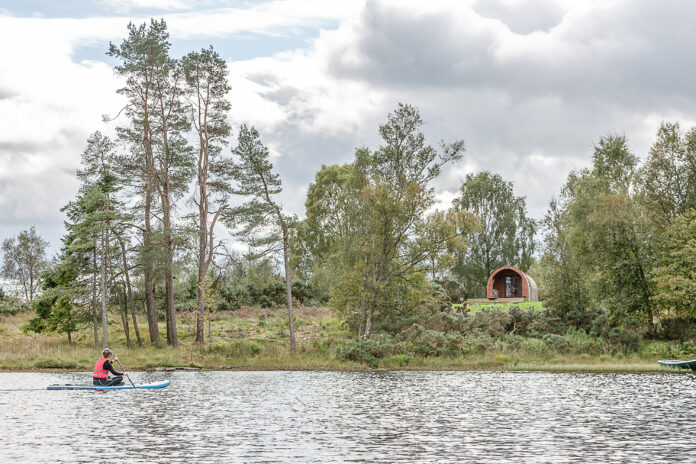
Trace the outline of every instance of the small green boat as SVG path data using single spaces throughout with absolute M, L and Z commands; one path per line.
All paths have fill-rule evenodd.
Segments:
M 688 360 L 684 361 L 680 360 L 658 360 L 658 363 L 662 364 L 662 365 L 679 369 L 691 369 L 692 371 L 696 371 L 696 359 Z

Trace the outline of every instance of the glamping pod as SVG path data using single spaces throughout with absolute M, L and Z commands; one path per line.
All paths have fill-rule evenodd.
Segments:
M 486 290 L 488 299 L 521 298 L 527 301 L 539 301 L 538 292 L 536 283 L 530 276 L 511 266 L 506 265 L 494 271 L 490 276 L 487 282 Z

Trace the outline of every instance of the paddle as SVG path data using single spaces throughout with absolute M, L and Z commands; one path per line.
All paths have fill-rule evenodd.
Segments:
M 122 370 L 123 371 L 125 372 L 128 379 L 132 385 L 134 389 L 136 388 L 133 382 L 128 374 L 126 370 L 121 363 L 117 356 L 116 357 L 114 353 L 114 357 L 115 357 L 117 362 Z

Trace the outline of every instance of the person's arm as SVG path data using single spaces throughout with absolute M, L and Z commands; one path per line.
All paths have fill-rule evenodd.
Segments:
M 116 371 L 113 366 L 109 360 L 105 361 L 103 366 L 105 370 L 107 370 L 116 376 L 120 376 L 124 375 L 124 373 Z

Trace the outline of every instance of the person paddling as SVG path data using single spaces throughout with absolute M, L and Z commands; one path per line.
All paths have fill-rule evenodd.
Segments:
M 102 349 L 102 357 L 98 359 L 95 365 L 93 376 L 93 385 L 106 386 L 114 386 L 123 384 L 123 375 L 129 375 L 125 372 L 119 372 L 115 370 L 109 359 L 114 353 L 108 348 Z M 109 372 L 115 376 L 109 379 Z M 118 362 L 118 358 L 114 358 L 114 361 Z

